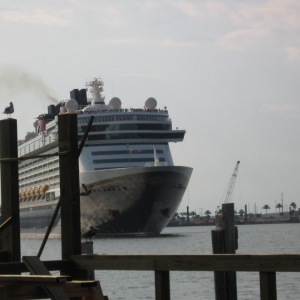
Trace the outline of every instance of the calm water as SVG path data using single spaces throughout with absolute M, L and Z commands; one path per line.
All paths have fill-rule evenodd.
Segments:
M 94 240 L 94 254 L 208 254 L 212 254 L 211 237 L 211 231 L 215 227 L 196 227 L 166 228 L 161 237 L 141 238 L 100 238 Z M 238 254 L 300 254 L 300 246 L 298 232 L 300 228 L 300 224 L 277 224 L 273 225 L 249 225 L 239 226 L 239 245 Z M 110 300 L 121 299 L 154 299 L 155 292 L 154 287 L 154 273 L 138 271 L 96 271 L 96 278 L 100 279 L 103 292 L 108 295 Z M 214 285 L 212 272 L 170 272 L 171 299 L 214 299 Z M 300 273 L 277 273 L 277 285 L 278 299 L 300 299 Z M 238 272 L 237 276 L 238 282 L 238 299 L 259 299 L 259 274 Z M 42 260 L 61 259 L 60 239 L 49 239 L 42 255 Z M 22 239 L 22 255 L 36 255 L 41 243 L 41 239 Z

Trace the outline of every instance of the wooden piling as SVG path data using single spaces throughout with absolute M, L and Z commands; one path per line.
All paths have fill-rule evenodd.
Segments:
M 81 246 L 82 248 L 82 254 L 91 255 L 93 255 L 93 242 L 91 241 L 85 241 L 87 242 L 82 242 Z M 95 271 L 93 270 L 87 270 L 87 278 L 85 279 L 91 280 L 95 280 Z
M 264 300 L 277 300 L 276 278 L 276 272 L 260 272 L 260 285 L 261 299 Z
M 238 244 L 237 241 L 237 228 L 234 223 L 234 203 L 227 203 L 222 205 L 222 215 L 216 215 L 216 229 L 212 230 L 212 234 L 213 254 L 234 254 Z M 237 295 L 236 272 L 214 272 L 215 284 L 215 294 L 216 300 L 237 300 Z
M 13 160 L 15 161 L 1 162 L 1 189 L 2 211 L 2 221 L 5 221 L 11 218 L 9 225 L 4 228 L 1 235 L 2 241 L 2 250 L 7 251 L 8 253 L 8 260 L 12 262 L 21 261 L 20 231 L 19 202 L 19 193 L 18 170 L 18 160 Z M 0 158 L 14 158 L 18 157 L 17 128 L 17 120 L 13 119 L 0 120 Z
M 237 244 L 235 240 L 236 238 L 236 231 L 234 221 L 234 203 L 228 203 L 222 204 L 222 208 L 224 227 L 224 254 L 236 254 L 236 246 Z M 226 287 L 227 299 L 233 300 L 237 300 L 237 287 L 236 272 L 226 272 L 225 276 L 226 280 Z
M 59 152 L 69 152 L 69 155 L 59 156 L 60 172 L 61 224 L 61 235 L 62 255 L 62 259 L 70 259 L 72 255 L 81 254 L 81 236 L 80 213 L 79 173 L 78 152 L 77 114 L 63 114 L 58 116 L 58 122 L 59 134 L 58 138 L 59 148 Z M 70 270 L 66 270 L 64 274 L 70 275 L 75 279 L 87 279 L 87 271 L 81 272 Z
M 214 274 L 215 295 L 215 300 L 227 300 L 226 285 L 226 281 L 225 272 L 223 271 L 215 271 Z M 223 228 L 215 228 L 217 229 L 211 231 L 212 237 L 212 242 L 213 254 L 224 254 L 224 232 Z
M 70 259 L 71 255 L 75 254 L 81 254 L 81 248 L 80 205 L 79 182 L 78 146 L 77 121 L 77 114 L 63 114 L 58 116 L 58 120 L 59 136 L 58 140 L 59 144 L 59 152 L 69 151 L 69 155 L 59 157 L 60 170 L 61 212 L 61 229 L 62 251 L 62 259 Z
M 160 271 L 156 270 L 155 273 L 155 299 L 158 300 L 169 300 L 171 299 L 170 294 L 170 278 L 169 271 Z

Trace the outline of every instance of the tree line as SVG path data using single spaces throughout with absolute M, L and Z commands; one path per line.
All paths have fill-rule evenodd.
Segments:
M 176 212 L 174 215 L 174 219 L 182 217 L 183 218 L 187 217 L 187 212 L 183 212 L 179 213 Z M 291 213 L 294 214 L 297 208 L 297 206 L 295 202 L 291 202 L 290 206 L 291 210 Z M 197 215 L 195 211 L 191 211 L 188 215 L 194 218 L 199 218 L 202 216 L 198 215 Z M 207 209 L 204 213 L 204 214 L 208 220 L 211 217 L 212 213 L 208 210 Z M 241 216 L 244 216 L 245 212 L 242 208 L 237 212 L 236 210 L 235 213 Z M 271 209 L 269 205 L 267 204 L 266 204 L 261 208 L 264 209 L 266 214 L 269 209 Z M 281 208 L 283 208 L 282 204 L 278 203 L 275 208 L 277 213 L 277 208 L 279 213 Z M 222 212 L 222 210 L 220 209 L 214 212 L 216 213 L 214 214 L 218 214 Z

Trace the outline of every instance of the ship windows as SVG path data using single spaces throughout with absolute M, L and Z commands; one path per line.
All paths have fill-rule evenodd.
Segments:
M 121 158 L 119 159 L 109 159 L 93 160 L 94 165 L 95 164 L 110 163 L 121 163 L 126 162 L 124 163 L 133 162 L 149 162 L 150 159 L 148 158 Z M 160 163 L 161 162 L 165 162 L 165 158 L 159 158 Z
M 120 131 L 141 130 L 172 130 L 172 127 L 170 123 L 123 123 L 121 124 L 100 124 L 92 125 L 90 129 L 90 132 L 113 131 Z M 84 126 L 78 126 L 78 132 L 85 132 L 87 125 L 82 125 Z
M 142 133 L 138 132 L 132 133 L 119 133 L 106 135 L 104 134 L 89 135 L 87 139 L 90 141 L 97 140 L 106 140 L 127 139 L 183 139 L 184 137 L 185 132 L 178 132 L 174 131 L 176 132 L 162 133 L 157 132 L 155 133 L 146 133 L 142 132 Z M 81 140 L 81 136 L 79 136 L 79 140 Z
M 143 150 L 131 149 L 127 149 L 129 150 L 125 150 L 109 151 L 94 151 L 92 152 L 92 156 L 101 155 L 112 155 L 129 154 L 153 154 L 153 150 Z M 163 150 L 157 150 L 155 151 L 159 154 L 163 154 Z

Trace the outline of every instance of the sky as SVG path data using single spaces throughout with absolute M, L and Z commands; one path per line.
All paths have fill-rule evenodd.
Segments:
M 194 168 L 191 179 L 179 209 L 180 213 L 188 207 L 202 215 L 207 209 L 213 213 L 223 203 L 236 162 L 241 161 L 231 201 L 235 203 L 236 211 L 248 204 L 248 211 L 261 213 L 265 203 L 275 212 L 275 204 L 283 202 L 284 210 L 288 209 L 291 202 L 295 202 L 300 208 L 300 145 L 299 136 L 300 114 L 299 96 L 300 88 L 300 2 L 296 0 L 261 0 L 221 1 L 165 0 L 153 1 L 131 0 L 44 1 L 38 0 L 19 1 L 14 0 L 0 2 L 0 103 L 4 109 L 11 100 L 16 108 L 13 116 L 18 122 L 18 135 L 20 139 L 29 131 L 33 131 L 33 123 L 38 115 L 47 112 L 47 106 L 69 97 L 70 90 L 84 87 L 87 80 L 100 76 L 104 82 L 104 94 L 107 100 L 115 96 L 120 97 L 124 108 L 144 106 L 144 101 L 149 97 L 155 97 L 159 108 L 167 106 L 174 128 L 186 129 L 185 141 L 170 145 L 175 164 Z

